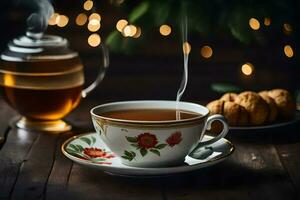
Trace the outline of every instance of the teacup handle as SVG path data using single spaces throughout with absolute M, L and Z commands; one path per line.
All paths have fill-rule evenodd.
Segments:
M 229 126 L 228 126 L 226 118 L 223 116 L 218 114 L 214 114 L 216 115 L 209 116 L 207 120 L 203 129 L 204 135 L 206 131 L 211 129 L 211 126 L 212 122 L 216 121 L 220 121 L 223 125 L 223 130 L 215 137 L 209 140 L 202 142 L 200 141 L 197 146 L 193 149 L 191 153 L 193 153 L 198 150 L 199 146 L 200 147 L 206 146 L 215 142 L 226 136 L 229 130 Z
M 109 52 L 106 46 L 102 43 L 100 46 L 101 52 L 102 50 L 103 58 L 103 63 L 104 64 L 100 65 L 100 70 L 94 82 L 82 91 L 82 97 L 84 98 L 93 90 L 98 86 L 103 79 L 105 75 L 107 69 L 109 65 Z

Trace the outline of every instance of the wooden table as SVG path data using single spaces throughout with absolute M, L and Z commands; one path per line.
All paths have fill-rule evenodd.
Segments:
M 182 199 L 186 200 L 193 199 L 240 199 L 300 199 L 300 142 L 299 123 L 283 130 L 277 129 L 270 133 L 230 133 L 227 138 L 235 144 L 236 150 L 230 158 L 223 162 L 211 167 L 188 173 L 168 177 L 148 179 L 138 178 L 126 178 L 109 175 L 96 169 L 87 168 L 71 161 L 64 156 L 60 149 L 62 143 L 68 138 L 75 134 L 79 134 L 93 130 L 88 110 L 99 102 L 84 100 L 81 104 L 66 120 L 76 125 L 73 131 L 54 135 L 17 129 L 8 125 L 9 119 L 16 114 L 4 102 L 0 101 L 0 128 L 2 140 L 0 155 L 0 199 L 128 199 L 132 200 L 161 199 Z

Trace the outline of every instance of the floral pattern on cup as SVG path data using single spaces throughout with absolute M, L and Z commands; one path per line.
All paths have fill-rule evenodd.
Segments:
M 178 144 L 182 141 L 182 137 L 180 132 L 176 132 L 174 133 L 170 136 L 168 137 L 166 141 L 169 146 L 172 147 Z
M 92 136 L 90 137 L 82 137 L 78 138 L 84 143 L 82 145 L 78 144 L 73 144 L 71 143 L 67 145 L 66 151 L 70 154 L 76 157 L 81 159 L 90 161 L 94 163 L 101 164 L 105 164 L 109 165 L 112 163 L 108 161 L 116 156 L 113 153 L 109 152 L 104 149 L 102 149 L 94 147 L 95 141 L 96 143 L 96 138 Z
M 166 139 L 165 143 L 159 142 L 156 136 L 156 135 L 149 133 L 142 133 L 135 137 L 132 137 L 126 136 L 126 140 L 131 143 L 131 146 L 135 147 L 137 149 L 143 158 L 145 156 L 150 152 L 158 156 L 160 156 L 160 150 L 164 149 L 167 146 L 173 147 L 176 145 L 180 144 L 181 140 L 182 142 L 182 137 L 181 132 L 175 132 Z M 131 161 L 136 157 L 136 153 L 137 152 L 124 150 L 124 155 L 121 157 L 130 161 Z

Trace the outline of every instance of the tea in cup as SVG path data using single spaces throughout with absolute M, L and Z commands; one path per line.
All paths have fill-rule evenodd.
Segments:
M 117 156 L 121 158 L 122 163 L 129 166 L 140 167 L 160 167 L 180 165 L 184 162 L 186 156 L 200 147 L 214 143 L 224 137 L 228 131 L 228 126 L 224 117 L 220 115 L 215 115 L 209 116 L 209 110 L 205 107 L 194 103 L 170 101 L 127 101 L 104 104 L 96 107 L 91 110 L 92 121 L 97 132 L 103 141 Z M 210 128 L 211 123 L 216 120 L 222 122 L 223 126 L 222 132 L 217 136 L 207 141 L 203 142 L 202 140 L 206 130 Z

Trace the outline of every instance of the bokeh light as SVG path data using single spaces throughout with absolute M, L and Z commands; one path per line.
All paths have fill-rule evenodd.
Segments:
M 67 16 L 63 15 L 59 15 L 57 19 L 57 26 L 61 27 L 65 27 L 68 23 L 69 22 L 69 18 Z
M 183 45 L 183 53 L 185 54 L 189 54 L 191 50 L 191 46 L 188 42 L 184 42 Z
M 128 21 L 124 19 L 122 19 L 118 21 L 116 25 L 117 30 L 120 32 L 122 32 L 125 26 L 128 25 Z
M 133 25 L 126 25 L 123 30 L 122 33 L 125 37 L 133 37 L 137 32 L 137 27 Z
M 99 46 L 101 42 L 101 38 L 100 38 L 99 34 L 93 33 L 95 34 L 90 35 L 88 39 L 88 44 L 93 47 L 95 47 Z
M 294 54 L 293 48 L 289 45 L 285 45 L 284 48 L 284 53 L 288 58 L 292 58 Z
M 101 16 L 97 13 L 92 13 L 89 17 L 89 21 L 94 20 L 102 21 L 101 20 Z
M 94 19 L 88 23 L 88 30 L 92 32 L 95 32 L 99 30 L 101 26 L 100 22 Z
M 201 49 L 201 55 L 205 58 L 210 58 L 212 56 L 213 52 L 212 48 L 210 46 L 206 45 L 207 46 L 203 46 Z
M 139 27 L 137 27 L 137 31 L 135 35 L 134 34 L 133 38 L 139 38 L 141 35 L 141 28 Z
M 251 18 L 249 21 L 249 23 L 250 27 L 254 30 L 258 30 L 260 27 L 260 22 L 255 18 Z
M 242 73 L 245 75 L 249 76 L 253 73 L 254 69 L 254 66 L 250 63 L 249 62 L 244 64 L 243 64 L 241 68 Z
M 81 13 L 76 17 L 76 21 L 75 21 L 77 25 L 82 26 L 87 22 L 87 15 L 83 13 Z
M 292 30 L 292 26 L 288 23 L 284 23 L 283 25 L 283 29 L 284 33 L 288 35 L 289 34 L 291 33 L 293 29 Z
M 163 25 L 161 25 L 159 29 L 160 34 L 164 36 L 166 36 L 170 35 L 172 30 L 170 26 L 165 24 Z
M 89 0 L 85 1 L 85 2 L 83 6 L 84 9 L 87 10 L 87 11 L 92 9 L 93 5 L 93 1 Z
M 266 17 L 265 19 L 264 17 L 264 25 L 266 26 L 270 26 L 271 22 L 271 19 Z
M 84 2 L 83 6 L 84 10 L 91 10 L 93 8 L 94 2 L 90 0 L 86 0 L 88 1 Z
M 93 25 L 97 25 L 100 24 L 100 20 L 99 22 L 97 19 L 93 19 L 89 21 L 89 24 Z
M 48 22 L 49 25 L 56 25 L 58 21 L 59 14 L 58 13 L 54 13 L 50 18 Z
M 15 86 L 16 82 L 16 77 L 14 75 L 10 74 L 4 74 L 3 81 L 4 81 L 4 85 L 9 86 Z

